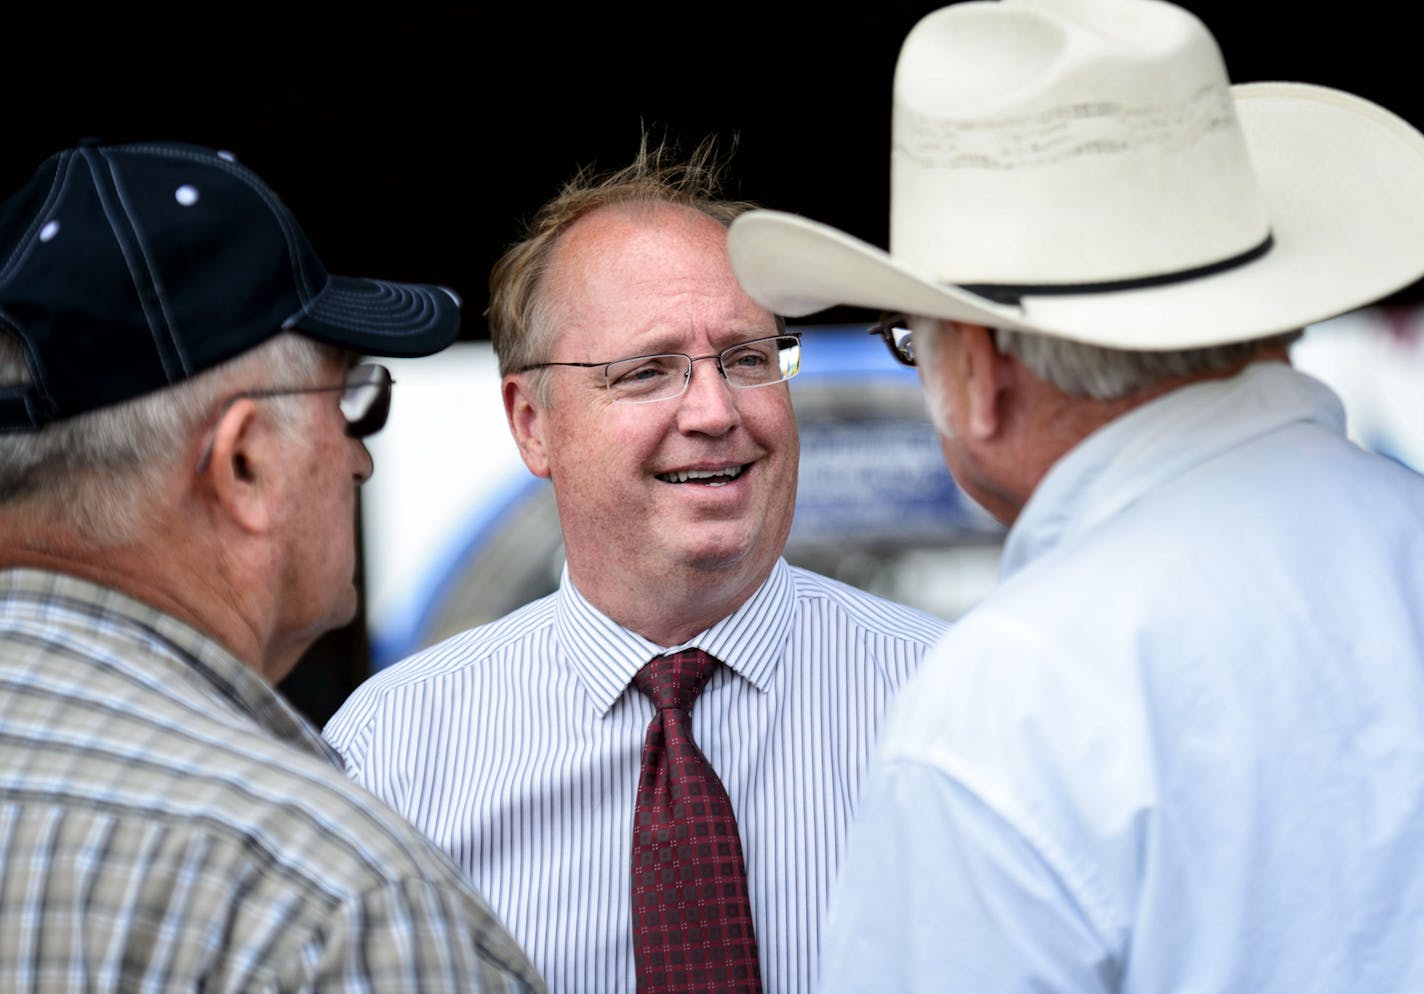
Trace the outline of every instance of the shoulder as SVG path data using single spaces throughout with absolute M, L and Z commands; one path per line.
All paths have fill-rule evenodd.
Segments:
M 468 629 L 420 651 L 376 673 L 362 683 L 343 704 L 324 731 L 328 739 L 349 737 L 351 729 L 370 722 L 380 710 L 410 698 L 424 696 L 480 677 L 482 671 L 507 658 L 514 659 L 532 651 L 541 651 L 552 630 L 555 594 L 550 594 L 489 623 Z
M 311 739 L 282 739 L 245 712 L 213 706 L 199 696 L 174 696 L 168 687 L 131 688 L 127 698 L 108 713 L 72 699 L 52 707 L 28 747 L 38 754 L 66 755 L 70 772 L 61 788 L 43 788 L 29 779 L 34 811 L 46 805 L 74 816 L 113 822 L 116 833 L 167 840 L 153 851 L 151 868 L 156 877 L 189 859 L 203 859 L 226 874 L 263 882 L 260 887 L 283 896 L 294 906 L 331 907 L 398 881 L 418 881 L 464 894 L 462 883 L 448 860 L 392 810 L 346 776 L 340 766 Z M 111 853 L 116 863 L 136 858 L 137 850 L 117 841 Z
M 269 790 L 265 805 L 262 847 L 283 860 L 300 851 L 310 873 L 344 900 L 398 881 L 421 881 L 458 888 L 445 859 L 412 827 L 385 804 L 334 766 L 314 760 L 290 764 L 285 782 Z
M 937 642 L 950 626 L 947 620 L 902 603 L 893 601 L 804 568 L 793 565 L 790 569 L 798 615 L 819 614 L 838 624 L 849 627 L 861 636 L 917 643 L 927 647 Z
M 490 908 L 444 852 L 379 799 L 326 762 L 294 752 L 278 775 L 258 769 L 234 770 L 232 780 L 251 784 L 243 802 L 220 828 L 244 869 L 238 875 L 250 885 L 236 890 L 232 899 L 239 906 L 251 896 L 265 907 L 278 907 L 287 917 L 288 942 L 299 945 L 303 952 L 284 960 L 300 971 L 314 954 L 330 960 L 338 948 L 364 949 L 373 970 L 430 971 L 431 989 L 457 989 L 448 984 L 502 982 L 501 977 L 537 984 L 534 972 Z M 426 948 L 434 940 L 444 948 Z

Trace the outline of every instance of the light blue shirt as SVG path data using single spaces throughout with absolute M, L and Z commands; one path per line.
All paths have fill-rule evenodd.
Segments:
M 1424 478 L 1345 441 L 1341 405 L 1324 386 L 1279 364 L 1263 362 L 1234 378 L 1177 390 L 1105 426 L 1052 467 L 1007 538 L 1004 585 L 958 623 L 902 694 L 886 723 L 832 904 L 821 991 L 1166 992 L 1424 991 Z
M 421 827 L 464 868 L 543 973 L 552 991 L 604 994 L 635 991 L 629 879 L 633 812 L 644 736 L 654 710 L 631 683 L 638 669 L 664 649 L 614 623 L 586 602 L 565 576 L 560 590 L 491 624 L 475 628 L 379 673 L 360 687 L 324 730 L 355 778 Z M 752 909 L 767 994 L 811 991 L 820 950 L 823 913 L 879 723 L 888 703 L 946 627 L 944 621 L 778 561 L 767 581 L 738 611 L 690 641 L 723 661 L 691 711 L 693 736 L 729 790 L 746 854 Z

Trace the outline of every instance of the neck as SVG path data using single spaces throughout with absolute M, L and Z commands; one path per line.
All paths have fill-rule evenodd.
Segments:
M 249 667 L 270 680 L 274 663 L 252 618 L 256 616 L 251 593 L 233 581 L 233 565 L 230 559 L 180 526 L 164 529 L 146 529 L 144 535 L 122 543 L 98 545 L 73 533 L 0 513 L 0 568 L 32 568 L 67 574 L 115 590 L 180 620 L 218 642 Z
M 619 584 L 600 583 L 595 571 L 579 570 L 570 562 L 570 578 L 581 594 L 600 611 L 618 624 L 662 647 L 679 646 L 734 613 L 754 594 L 769 574 L 769 569 L 753 579 L 727 570 L 704 571 L 684 570 L 673 576 L 658 576 L 629 587 L 624 577 Z
M 1028 403 L 1016 408 L 1018 420 L 1006 437 L 1011 441 L 999 454 L 1001 466 L 995 477 L 1007 483 L 1000 488 L 1004 499 L 990 511 L 1006 525 L 1012 525 L 1028 499 L 1053 465 L 1092 433 L 1129 412 L 1175 390 L 1200 382 L 1234 378 L 1252 361 L 1288 361 L 1283 349 L 1269 349 L 1228 368 L 1184 376 L 1166 377 L 1126 396 L 1105 400 L 1068 394 L 1024 369 L 1021 381 Z

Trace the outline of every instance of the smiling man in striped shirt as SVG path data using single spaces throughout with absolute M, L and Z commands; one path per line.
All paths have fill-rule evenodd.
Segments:
M 787 564 L 782 556 L 795 501 L 799 443 L 787 383 L 800 366 L 800 340 L 744 294 L 728 267 L 725 228 L 747 206 L 718 199 L 714 157 L 706 144 L 685 163 L 646 145 L 633 165 L 607 176 L 580 175 L 542 209 L 492 272 L 491 325 L 511 430 L 531 471 L 553 482 L 568 563 L 559 591 L 492 623 L 464 633 L 378 674 L 359 689 L 325 729 L 355 777 L 423 828 L 466 869 L 557 992 L 811 991 L 826 899 L 882 712 L 944 628 L 942 621 Z M 666 828 L 644 809 L 664 737 L 675 762 L 689 735 L 721 782 L 735 823 L 714 867 L 696 863 L 696 844 L 657 846 L 683 830 L 674 802 Z M 658 666 L 713 659 L 676 705 L 657 704 Z M 704 904 L 703 874 L 725 872 L 742 910 Z M 696 808 L 701 781 L 686 794 Z

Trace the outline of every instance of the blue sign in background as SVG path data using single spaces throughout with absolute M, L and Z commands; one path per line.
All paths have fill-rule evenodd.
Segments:
M 796 512 L 790 541 L 798 543 L 832 541 L 849 537 L 894 542 L 944 540 L 965 531 L 979 531 L 987 527 L 981 512 L 964 498 L 945 468 L 936 435 L 928 422 L 894 418 L 801 421 L 801 461 Z
M 892 359 L 881 340 L 860 326 L 804 326 L 802 373 L 792 384 L 802 444 L 797 505 L 790 541 L 799 545 L 851 540 L 895 544 L 919 542 L 938 544 L 959 539 L 966 533 L 994 533 L 1000 527 L 962 493 L 945 467 L 937 433 L 928 419 L 917 373 Z

